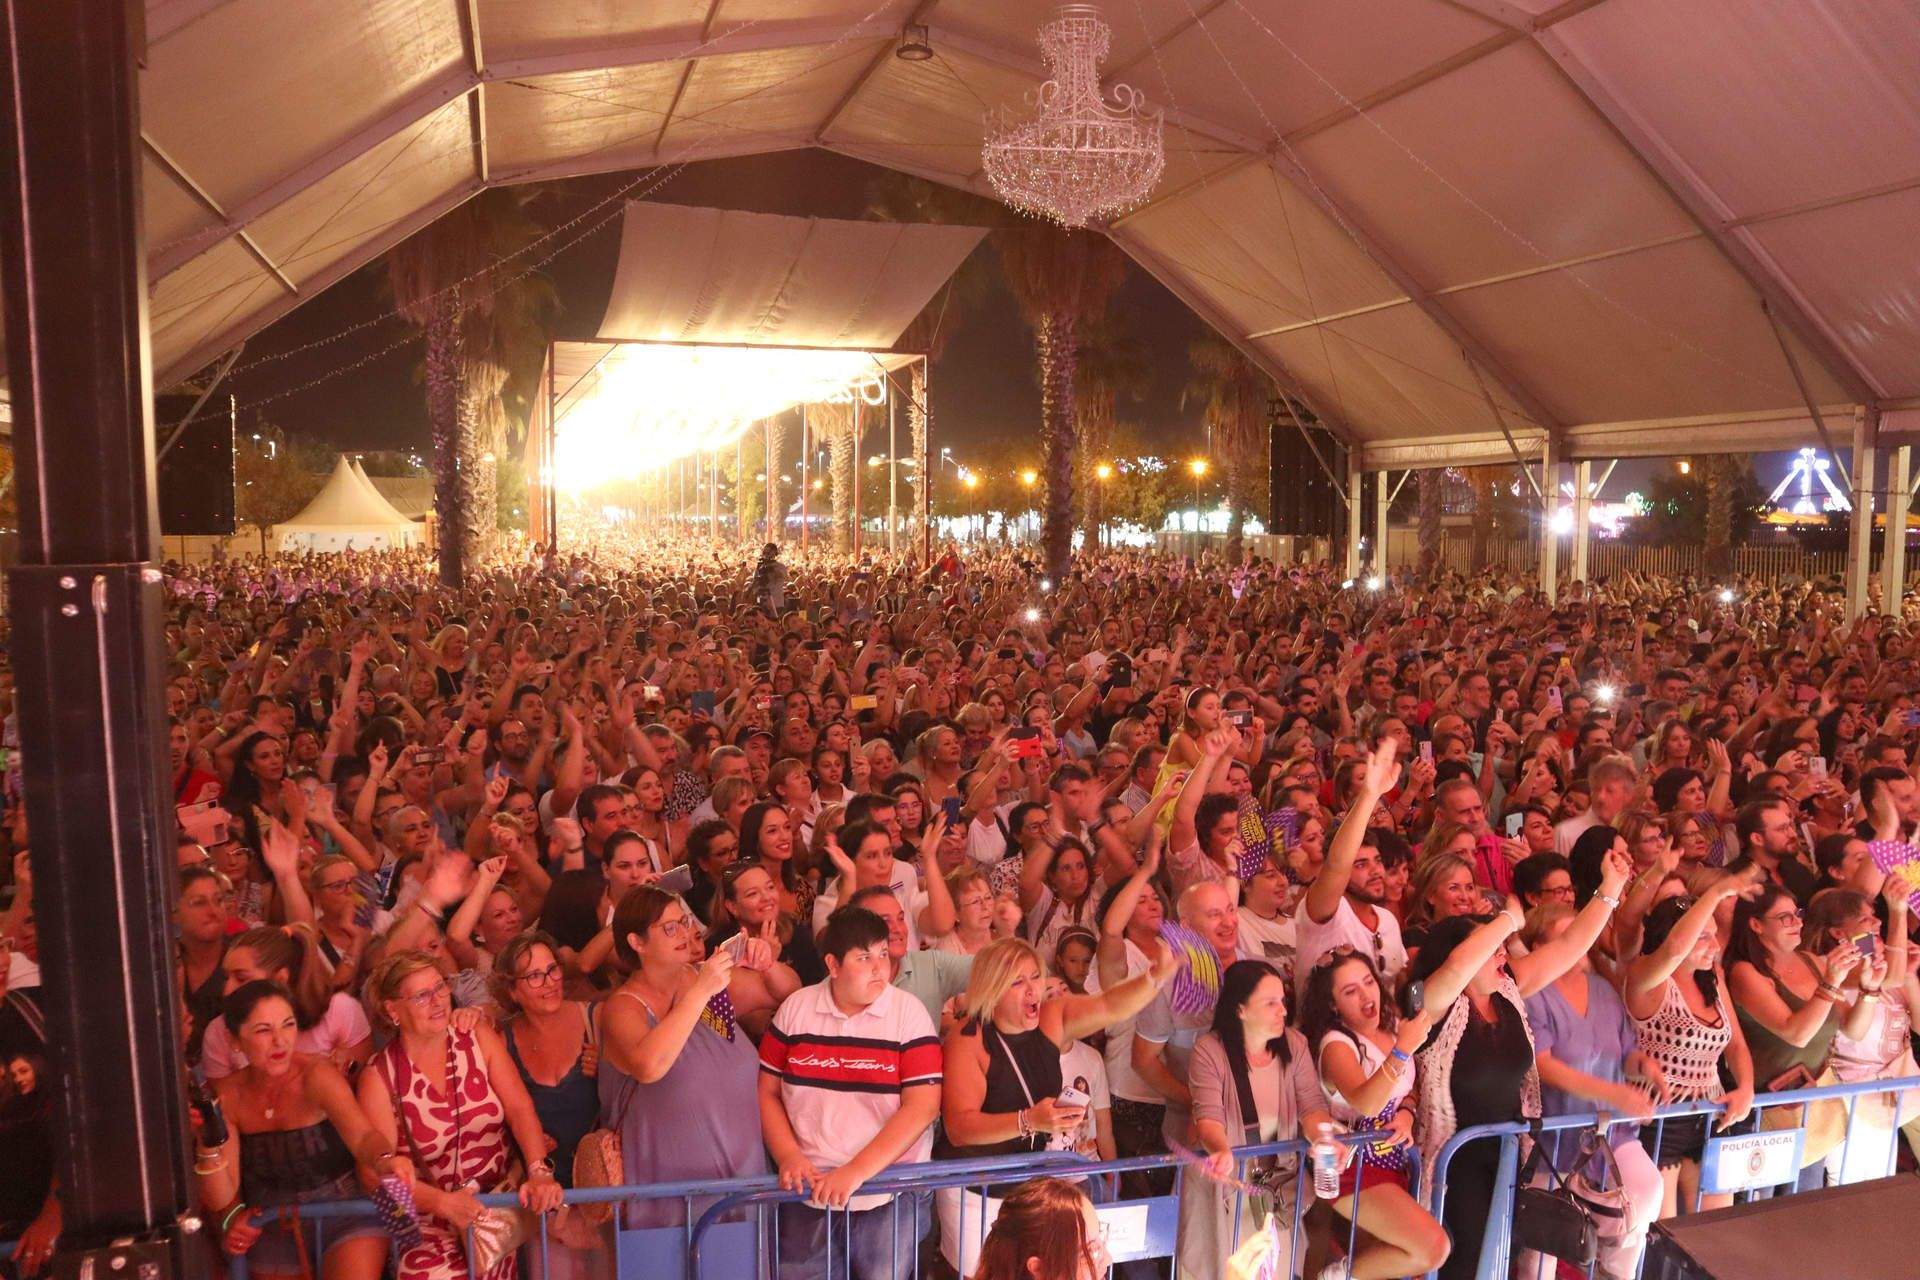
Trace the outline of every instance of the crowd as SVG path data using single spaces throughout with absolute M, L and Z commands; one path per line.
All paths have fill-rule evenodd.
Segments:
M 1352 584 L 1325 568 L 1091 555 L 1056 582 L 1011 550 L 910 564 L 771 550 L 757 561 L 667 539 L 621 557 L 523 553 L 448 591 L 417 552 L 169 568 L 166 700 L 179 831 L 176 911 L 183 1046 L 197 1087 L 195 1175 L 212 1236 L 267 1279 L 375 1280 L 397 1242 L 399 1280 L 507 1279 L 529 1214 L 553 1213 L 545 1269 L 561 1280 L 607 1275 L 606 1222 L 561 1200 L 565 1188 L 771 1175 L 806 1198 L 779 1208 L 779 1275 L 895 1278 L 923 1257 L 964 1276 L 1079 1280 L 1107 1269 L 1089 1182 L 1043 1180 L 929 1194 L 865 1189 L 899 1164 L 1006 1153 L 1181 1156 L 1180 1270 L 1212 1278 L 1263 1212 L 1289 1223 L 1303 1179 L 1292 1159 L 1236 1162 L 1242 1145 L 1364 1131 L 1285 1274 L 1475 1276 L 1496 1179 L 1494 1143 L 1467 1144 L 1453 1161 L 1441 1221 L 1408 1188 L 1455 1132 L 1476 1124 L 1599 1110 L 1617 1118 L 1602 1145 L 1561 1143 L 1546 1156 L 1568 1174 L 1602 1162 L 1625 1210 L 1604 1241 L 1599 1274 L 1631 1276 L 1653 1220 L 1693 1209 L 1706 1137 L 1747 1123 L 1756 1091 L 1916 1074 L 1909 1033 L 1920 990 L 1908 930 L 1920 639 L 1898 618 L 1842 623 L 1836 594 L 1813 585 L 1615 579 L 1571 591 L 1558 608 L 1501 575 Z M 12 784 L 13 892 L 4 927 L 0 1227 L 32 1276 L 58 1237 L 37 988 L 29 841 Z M 1807 1126 L 1805 1184 L 1878 1176 L 1919 1133 L 1920 1101 L 1861 1101 L 1846 1150 L 1820 1104 L 1765 1116 Z M 277 1208 L 372 1191 L 382 1212 L 314 1232 Z M 617 1211 L 627 1228 L 683 1225 L 684 1201 L 633 1199 Z M 1643 1125 L 1657 1105 L 1711 1102 L 1714 1115 Z M 526 1213 L 482 1208 L 476 1194 L 511 1189 Z M 1170 1185 L 1153 1171 L 1122 1179 L 1134 1195 Z

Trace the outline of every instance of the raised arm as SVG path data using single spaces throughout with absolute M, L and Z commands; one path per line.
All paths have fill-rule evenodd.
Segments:
M 1620 895 L 1632 872 L 1632 861 L 1622 852 L 1611 850 L 1604 857 L 1602 885 L 1561 935 L 1510 961 L 1514 978 L 1523 995 L 1534 994 L 1571 969 L 1595 944 L 1620 901 Z
M 1363 843 L 1367 827 L 1376 805 L 1391 787 L 1397 775 L 1395 760 L 1397 745 L 1394 739 L 1386 738 L 1367 758 L 1349 811 L 1328 847 L 1322 868 L 1308 888 L 1303 906 L 1314 923 L 1325 923 L 1331 919 L 1347 889 L 1355 857 Z
M 1103 987 L 1122 983 L 1126 977 L 1125 931 L 1139 903 L 1142 893 L 1151 892 L 1150 882 L 1160 863 L 1158 843 L 1150 839 L 1140 865 L 1115 894 L 1106 916 L 1101 923 L 1101 936 L 1097 952 L 1100 980 Z
M 1172 977 L 1179 963 L 1164 942 L 1158 947 L 1150 970 L 1111 987 L 1104 986 L 1098 994 L 1062 996 L 1042 1007 L 1042 1023 L 1056 1043 L 1064 1049 L 1074 1041 L 1136 1015 Z
M 1516 911 L 1505 909 L 1496 914 L 1493 920 L 1477 928 L 1456 946 L 1441 967 L 1425 980 L 1422 1007 L 1438 1011 L 1448 1008 L 1463 993 L 1474 976 L 1504 945 L 1508 937 L 1518 929 L 1521 921 Z
M 1741 893 L 1751 882 L 1739 875 L 1724 878 L 1710 886 L 1674 925 L 1665 941 L 1651 953 L 1642 954 L 1628 965 L 1622 994 L 1630 1013 L 1639 1018 L 1650 1017 L 1658 1009 L 1660 991 L 1694 949 L 1704 931 L 1712 925 L 1715 912 L 1721 903 Z
M 1237 742 L 1237 735 L 1231 728 L 1222 728 L 1208 733 L 1202 743 L 1202 753 L 1182 787 L 1175 805 L 1169 836 L 1171 847 L 1176 853 L 1197 842 L 1196 816 L 1200 803 L 1210 789 L 1212 779 Z

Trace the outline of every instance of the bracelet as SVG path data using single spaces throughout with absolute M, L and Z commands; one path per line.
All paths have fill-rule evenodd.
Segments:
M 1823 983 L 1816 987 L 1816 997 L 1824 998 L 1830 1001 L 1838 1001 L 1842 994 L 1838 988 L 1830 984 Z
M 1030 1140 L 1033 1134 L 1027 1111 L 1023 1110 L 1016 1113 L 1019 1140 L 1024 1141 Z
M 235 1217 L 246 1211 L 248 1206 L 242 1201 L 236 1201 L 234 1205 L 229 1208 L 223 1216 L 220 1225 L 220 1231 L 223 1236 L 229 1229 Z
M 1859 997 L 1861 1002 L 1878 1001 L 1881 997 L 1881 992 L 1876 990 L 1872 991 L 1862 990 Z
M 1410 1054 L 1396 1046 L 1389 1053 L 1389 1060 L 1397 1060 L 1403 1063 L 1410 1063 L 1412 1059 Z
M 1596 899 L 1606 904 L 1610 910 L 1617 910 L 1620 905 L 1620 898 L 1616 896 L 1611 896 L 1603 892 L 1596 892 L 1594 896 Z
M 227 1166 L 227 1161 L 225 1157 L 215 1153 L 215 1157 L 209 1165 L 196 1157 L 192 1170 L 196 1176 L 210 1176 L 224 1170 Z

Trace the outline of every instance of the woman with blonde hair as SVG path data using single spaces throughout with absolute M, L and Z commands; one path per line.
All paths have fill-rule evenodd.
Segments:
M 1402 937 L 1410 958 L 1422 943 L 1433 926 L 1444 919 L 1474 914 L 1482 909 L 1481 895 L 1474 882 L 1472 863 L 1465 857 L 1452 853 L 1439 853 L 1423 857 L 1415 865 L 1408 888 L 1408 914 L 1402 928 Z
M 463 1030 L 452 1018 L 451 990 L 438 962 L 424 951 L 404 950 L 386 956 L 372 969 L 365 986 L 365 1003 L 396 1035 L 359 1076 L 359 1102 L 382 1139 L 413 1160 L 413 1195 L 420 1217 L 420 1242 L 400 1253 L 396 1280 L 513 1280 L 518 1260 L 509 1252 L 482 1269 L 469 1264 L 468 1233 L 472 1227 L 497 1222 L 479 1203 L 478 1194 L 509 1188 L 525 1170 L 518 1187 L 520 1204 L 542 1214 L 558 1207 L 561 1197 L 541 1123 L 503 1039 L 484 1022 Z
M 1064 994 L 1045 998 L 1046 976 L 1039 952 L 1023 939 L 996 940 L 975 955 L 969 984 L 962 998 L 963 1020 L 944 1040 L 943 1131 L 936 1158 L 963 1158 L 1071 1148 L 1089 1105 L 1085 1100 L 1062 1102 L 1061 1054 L 1079 1038 L 1137 1014 L 1173 975 L 1177 961 L 1163 946 L 1150 969 L 1096 995 Z M 989 1187 L 984 1206 L 981 1193 L 952 1190 L 935 1193 L 943 1251 L 949 1262 L 966 1275 L 983 1213 L 992 1216 L 994 1188 Z
M 372 1051 L 371 1029 L 359 1002 L 346 992 L 336 991 L 309 926 L 255 928 L 233 938 L 221 961 L 227 995 L 249 982 L 265 980 L 279 983 L 290 995 L 298 1026 L 297 1052 L 325 1059 L 350 1076 L 359 1069 Z M 202 1045 L 201 1065 L 207 1080 L 220 1079 L 247 1066 L 245 1055 L 236 1048 L 229 1026 L 223 1018 L 209 1024 Z
M 362 902 L 359 891 L 360 869 L 353 859 L 341 853 L 323 855 L 315 861 L 308 875 L 308 886 L 315 910 L 315 942 L 317 950 L 328 967 L 330 984 L 337 990 L 350 990 L 357 986 L 362 959 L 369 937 L 369 930 L 355 921 Z

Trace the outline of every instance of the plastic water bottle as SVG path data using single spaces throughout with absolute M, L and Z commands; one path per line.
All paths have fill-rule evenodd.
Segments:
M 1339 1192 L 1341 1157 L 1340 1145 L 1334 1140 L 1332 1127 L 1323 1122 L 1317 1125 L 1310 1152 L 1314 1192 L 1318 1198 L 1329 1200 L 1336 1198 Z

